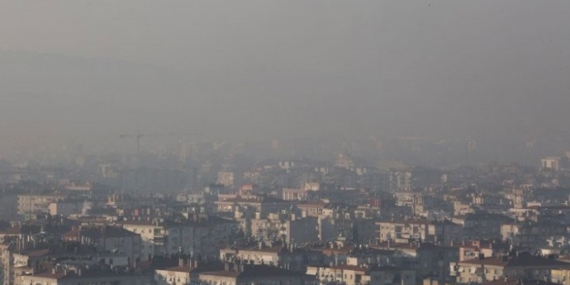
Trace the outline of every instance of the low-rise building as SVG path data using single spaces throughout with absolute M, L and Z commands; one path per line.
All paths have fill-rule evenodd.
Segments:
M 212 285 L 239 285 L 256 284 L 263 285 L 267 284 L 300 285 L 310 285 L 315 284 L 313 277 L 294 271 L 288 270 L 273 266 L 266 265 L 234 264 L 226 263 L 224 270 L 211 272 L 202 273 L 198 276 L 200 281 Z
M 81 285 L 104 284 L 137 285 L 149 285 L 153 284 L 152 274 L 119 273 L 115 271 L 97 271 L 99 270 L 87 271 L 75 272 L 71 271 L 67 272 L 54 272 L 20 276 L 17 284 L 28 285 L 28 284 L 41 285 Z
M 557 269 L 570 269 L 570 263 L 566 263 L 555 259 L 532 255 L 528 253 L 520 253 L 518 254 L 488 257 L 482 256 L 476 259 L 466 260 L 451 264 L 451 276 L 455 276 L 457 283 L 480 283 L 495 280 L 502 280 L 505 278 L 526 278 L 538 280 L 543 280 L 546 278 L 551 278 L 551 271 Z
M 361 284 L 380 285 L 389 285 L 393 284 L 410 285 L 416 284 L 415 270 L 399 268 L 391 266 L 385 266 L 363 265 L 359 266 L 349 265 L 335 265 L 337 266 L 325 267 L 309 267 L 307 273 L 315 276 L 319 283 L 317 284 L 334 284 L 357 285 Z
M 194 282 L 199 282 L 199 277 L 201 273 L 208 272 L 219 271 L 223 270 L 223 264 L 219 261 L 211 261 L 200 260 L 193 258 L 180 258 L 178 266 L 155 270 L 154 279 L 156 285 L 195 284 Z

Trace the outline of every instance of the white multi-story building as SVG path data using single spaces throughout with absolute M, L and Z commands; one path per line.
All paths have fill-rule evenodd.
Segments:
M 459 225 L 446 220 L 446 221 L 439 222 L 423 220 L 392 220 L 379 222 L 375 223 L 378 227 L 378 240 L 382 242 L 391 241 L 406 243 L 411 239 L 425 241 L 440 242 L 446 245 L 450 245 L 455 241 L 461 240 L 463 236 L 463 228 Z
M 289 243 L 295 242 L 300 243 L 312 241 L 318 239 L 318 220 L 314 217 L 306 217 L 302 218 L 294 215 L 287 215 L 285 216 L 273 213 L 266 218 L 257 217 L 255 218 L 247 218 L 239 219 L 242 230 L 247 234 L 254 236 L 260 240 L 283 240 Z
M 65 198 L 65 195 L 18 195 L 18 214 L 34 213 L 38 212 L 49 213 L 49 206 L 51 202 L 56 202 Z
M 544 169 L 549 169 L 555 171 L 559 171 L 560 169 L 560 164 L 561 158 L 559 157 L 547 157 L 542 159 L 541 160 L 541 167 Z

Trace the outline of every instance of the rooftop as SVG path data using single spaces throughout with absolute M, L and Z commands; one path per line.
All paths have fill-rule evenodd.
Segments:
M 570 268 L 570 263 L 563 262 L 558 260 L 529 254 L 530 253 L 522 253 L 513 256 L 503 257 L 492 257 L 480 259 L 467 260 L 459 263 L 461 264 L 484 265 L 492 266 L 513 267 L 526 267 L 530 266 L 537 267 L 555 267 Z
M 244 270 L 240 272 L 238 271 L 223 271 L 209 272 L 203 273 L 203 275 L 218 276 L 223 277 L 246 278 L 276 277 L 291 276 L 296 276 L 300 277 L 305 275 L 301 273 L 289 270 L 279 268 L 274 266 L 264 265 L 245 265 Z

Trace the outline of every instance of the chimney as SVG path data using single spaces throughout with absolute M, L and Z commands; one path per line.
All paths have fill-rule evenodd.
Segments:
M 230 271 L 230 264 L 229 262 L 225 262 L 224 265 L 224 269 L 226 272 Z
M 178 266 L 180 267 L 184 267 L 185 263 L 184 258 L 180 257 L 179 256 Z

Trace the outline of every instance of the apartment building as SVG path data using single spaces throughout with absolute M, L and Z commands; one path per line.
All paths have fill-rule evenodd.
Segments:
M 63 235 L 63 239 L 67 241 L 75 241 L 80 242 L 83 244 L 96 246 L 97 250 L 103 252 L 114 252 L 126 254 L 130 259 L 132 261 L 146 259 L 147 257 L 141 253 L 142 240 L 141 235 L 127 230 L 120 227 L 105 225 L 107 226 L 91 226 L 77 227 L 68 232 Z
M 177 253 L 181 251 L 190 254 L 199 255 L 217 255 L 220 245 L 226 244 L 230 236 L 238 230 L 238 225 L 236 222 L 214 217 L 191 220 L 186 220 L 177 222 L 156 220 L 152 221 L 124 221 L 119 224 L 127 230 L 138 234 L 142 237 L 141 256 L 145 256 L 169 254 Z
M 18 214 L 22 215 L 28 213 L 37 213 L 35 212 L 49 213 L 49 207 L 50 203 L 55 202 L 62 200 L 67 197 L 63 195 L 18 195 L 18 206 L 17 208 Z
M 459 225 L 446 220 L 442 221 L 429 221 L 422 219 L 408 219 L 406 220 L 390 220 L 378 222 L 376 223 L 378 230 L 378 239 L 380 242 L 391 241 L 398 243 L 406 243 L 412 240 L 418 240 L 434 242 L 450 245 L 455 241 L 460 241 L 463 237 L 462 227 Z
M 513 253 L 509 255 L 486 257 L 482 255 L 475 259 L 466 260 L 450 264 L 451 268 L 451 276 L 455 277 L 458 283 L 481 283 L 487 281 L 498 280 L 502 280 L 506 278 L 525 278 L 539 280 L 543 280 L 546 278 L 551 278 L 552 270 L 570 269 L 570 263 L 566 263 L 555 259 L 533 255 L 525 252 Z

